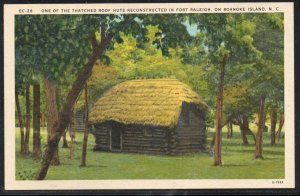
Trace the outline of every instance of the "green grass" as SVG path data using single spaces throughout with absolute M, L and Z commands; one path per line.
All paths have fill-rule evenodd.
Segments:
M 192 154 L 181 156 L 161 156 L 134 154 L 99 152 L 93 152 L 94 138 L 91 134 L 89 138 L 87 156 L 87 167 L 80 167 L 80 161 L 83 133 L 76 133 L 75 155 L 73 160 L 70 160 L 69 148 L 61 148 L 62 143 L 60 143 L 59 153 L 61 165 L 57 166 L 51 166 L 48 172 L 46 179 L 51 180 L 107 179 L 279 179 L 284 178 L 284 147 L 283 140 L 274 146 L 269 145 L 270 141 L 269 137 L 270 133 L 264 133 L 263 160 L 253 160 L 255 147 L 253 143 L 253 139 L 249 136 L 248 137 L 250 144 L 247 146 L 242 145 L 240 135 L 236 126 L 234 129 L 233 138 L 227 139 L 224 132 L 222 144 L 222 157 L 223 167 L 212 166 L 213 160 L 212 152 Z M 30 155 L 25 156 L 20 154 L 20 146 L 19 129 L 16 127 L 16 180 L 24 179 L 20 175 L 30 176 L 29 179 L 33 177 L 39 166 L 40 160 L 35 159 Z M 208 144 L 210 144 L 212 132 L 209 132 Z M 42 137 L 46 138 L 45 131 L 42 131 Z M 41 141 L 44 145 L 45 138 Z

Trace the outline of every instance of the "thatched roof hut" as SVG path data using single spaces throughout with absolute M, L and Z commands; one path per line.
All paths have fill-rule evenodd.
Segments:
M 203 150 L 204 146 L 205 126 L 204 118 L 207 107 L 198 94 L 193 91 L 185 84 L 175 79 L 152 79 L 150 80 L 136 80 L 128 81 L 118 84 L 106 93 L 95 103 L 90 112 L 89 117 L 89 125 L 95 125 L 93 133 L 96 135 L 102 134 L 102 138 L 107 137 L 107 147 L 112 150 L 112 135 L 114 130 L 119 129 L 121 140 L 116 142 L 124 142 L 119 146 L 122 149 L 126 148 L 126 133 L 132 131 L 131 138 L 127 138 L 131 140 L 139 134 L 144 136 L 149 134 L 143 132 L 147 126 L 154 128 L 159 136 L 158 129 L 162 132 L 173 132 L 179 137 L 182 131 L 186 137 L 184 142 L 195 146 L 194 151 Z M 181 118 L 185 115 L 192 118 L 195 122 L 189 122 L 186 129 L 183 124 L 188 122 L 182 122 Z M 189 141 L 185 141 L 189 136 L 189 132 L 194 138 Z M 164 149 L 162 153 L 168 153 L 171 149 Z M 170 138 L 164 138 L 164 144 Z M 107 136 L 103 135 L 105 129 L 107 132 Z M 98 145 L 106 146 L 98 141 Z M 197 137 L 198 141 L 192 142 Z M 162 134 L 165 137 L 170 134 Z M 152 137 L 153 141 L 147 140 L 153 142 L 155 137 Z M 180 143 L 180 139 L 178 139 L 177 143 Z M 112 123 L 116 125 L 119 126 L 112 126 Z
M 132 124 L 153 125 L 171 127 L 176 126 L 181 112 L 183 102 L 190 104 L 193 104 L 200 109 L 207 109 L 207 105 L 202 101 L 201 97 L 189 88 L 186 84 L 182 83 L 175 79 L 153 79 L 149 80 L 133 80 L 124 82 L 114 87 L 101 98 L 96 103 L 92 109 L 89 117 L 90 124 L 103 122 L 106 121 L 111 120 L 125 124 Z

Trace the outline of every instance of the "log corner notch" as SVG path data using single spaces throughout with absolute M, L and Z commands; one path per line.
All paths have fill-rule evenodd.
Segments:
M 58 120 L 53 127 L 53 134 L 49 140 L 42 160 L 41 165 L 36 177 L 36 180 L 42 180 L 46 177 L 49 166 L 52 158 L 54 154 L 58 147 L 59 140 L 63 135 L 66 129 L 70 122 L 73 108 L 79 95 L 91 74 L 93 66 L 98 58 L 105 53 L 107 47 L 113 38 L 112 34 L 105 35 L 106 28 L 101 27 L 101 42 L 98 44 L 95 33 L 91 33 L 91 43 L 93 50 L 91 54 L 87 63 L 83 67 L 81 71 L 80 71 L 69 92 L 65 102 L 59 115 L 59 119 Z

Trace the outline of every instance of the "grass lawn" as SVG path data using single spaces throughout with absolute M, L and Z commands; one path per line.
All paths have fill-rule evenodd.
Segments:
M 212 152 L 192 154 L 181 156 L 161 156 L 134 154 L 99 152 L 93 152 L 94 138 L 90 133 L 89 138 L 87 156 L 87 167 L 79 167 L 80 161 L 83 133 L 76 133 L 75 155 L 73 160 L 70 160 L 70 152 L 69 148 L 62 148 L 60 143 L 59 153 L 61 165 L 57 166 L 51 166 L 48 172 L 46 179 L 51 180 L 73 180 L 80 179 L 84 180 L 109 179 L 279 179 L 284 178 L 284 145 L 283 140 L 274 146 L 270 146 L 269 132 L 263 134 L 264 140 L 263 152 L 264 160 L 253 160 L 255 147 L 252 137 L 247 136 L 250 143 L 247 147 L 241 144 L 242 140 L 237 127 L 234 126 L 233 138 L 229 139 L 226 138 L 226 127 L 224 130 L 222 145 L 222 157 L 223 167 L 218 167 L 212 166 L 213 160 Z M 25 156 L 20 154 L 20 133 L 19 128 L 16 128 L 16 180 L 32 179 L 39 166 L 40 160 L 35 159 L 30 155 Z M 42 143 L 44 146 L 46 135 L 46 131 L 42 131 Z M 208 144 L 210 144 L 213 132 L 209 132 L 208 136 Z M 30 151 L 33 147 L 30 143 Z M 32 134 L 30 139 L 32 143 Z M 68 133 L 67 138 L 69 139 Z

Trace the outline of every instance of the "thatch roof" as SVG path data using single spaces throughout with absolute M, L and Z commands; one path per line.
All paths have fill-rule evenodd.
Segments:
M 91 110 L 89 116 L 89 124 L 101 123 L 107 121 L 116 121 L 125 124 L 134 124 L 147 125 L 171 127 L 176 126 L 181 112 L 182 104 L 184 102 L 195 105 L 199 109 L 206 110 L 207 106 L 202 100 L 199 95 L 194 92 L 185 84 L 175 79 L 149 79 L 147 80 L 134 80 L 123 82 L 115 86 L 100 98 L 95 104 Z

